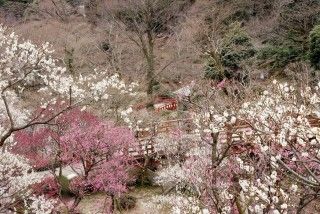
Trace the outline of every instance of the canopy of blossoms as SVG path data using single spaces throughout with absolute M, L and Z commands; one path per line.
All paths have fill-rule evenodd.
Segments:
M 177 213 L 204 213 L 208 210 L 212 213 L 288 213 L 302 209 L 317 197 L 320 185 L 320 168 L 319 109 L 319 86 L 299 88 L 275 81 L 261 95 L 252 98 L 246 102 L 238 109 L 229 109 L 219 114 L 213 106 L 208 112 L 198 112 L 194 117 L 195 128 L 193 141 L 183 139 L 177 140 L 173 143 L 167 139 L 167 150 L 176 152 L 170 156 L 173 160 L 159 172 L 156 181 L 159 185 L 166 187 L 174 187 L 173 196 L 163 197 L 156 196 L 148 206 L 164 203 L 170 204 L 173 210 L 178 210 Z M 180 197 L 184 198 L 185 203 L 181 203 Z
M 29 190 L 30 186 L 41 181 L 42 178 L 32 171 L 32 169 L 27 160 L 17 155 L 11 154 L 9 151 L 10 147 L 14 145 L 13 138 L 13 134 L 19 131 L 39 125 L 49 125 L 53 123 L 55 118 L 63 114 L 75 106 L 88 104 L 92 101 L 103 101 L 109 99 L 112 95 L 123 94 L 130 96 L 135 96 L 134 88 L 138 85 L 134 83 L 126 85 L 117 74 L 110 76 L 101 76 L 101 72 L 95 70 L 89 75 L 85 77 L 72 75 L 68 73 L 65 67 L 61 66 L 61 62 L 53 58 L 50 44 L 46 43 L 41 45 L 37 45 L 19 38 L 16 34 L 0 24 L 0 91 L 1 95 L 0 102 L 0 145 L 1 149 L 0 170 L 0 211 L 8 212 L 15 207 L 20 206 L 22 202 L 25 202 L 24 208 L 33 213 L 50 213 L 53 207 L 54 201 L 48 200 L 41 196 L 33 196 Z M 60 104 L 58 108 L 52 108 Z

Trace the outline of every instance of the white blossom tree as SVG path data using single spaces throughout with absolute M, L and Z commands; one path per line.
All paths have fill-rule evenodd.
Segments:
M 48 117 L 44 118 L 41 114 L 47 109 L 45 108 L 50 102 L 54 102 L 59 96 L 64 97 L 69 95 L 70 87 L 72 83 L 72 79 L 65 73 L 65 69 L 56 65 L 56 61 L 51 56 L 52 51 L 48 48 L 50 44 L 46 43 L 40 46 L 36 46 L 29 41 L 24 41 L 18 38 L 18 36 L 8 30 L 4 26 L 0 26 L 0 70 L 1 74 L 0 79 L 0 91 L 1 95 L 0 108 L 0 147 L 2 147 L 1 158 L 1 184 L 0 209 L 8 212 L 10 210 L 14 211 L 16 205 L 22 201 L 30 204 L 29 208 L 26 204 L 26 209 L 32 210 L 36 213 L 50 213 L 53 206 L 48 204 L 47 207 L 35 206 L 38 199 L 34 198 L 28 198 L 29 194 L 28 189 L 30 185 L 38 182 L 41 178 L 33 173 L 31 168 L 24 159 L 9 153 L 7 149 L 12 141 L 12 134 L 20 130 L 40 124 L 48 124 L 57 116 L 62 113 L 70 107 L 69 105 L 65 108 L 53 113 Z M 42 105 L 42 110 L 34 115 L 32 110 Z M 31 97 L 31 89 L 38 95 L 37 98 Z M 36 207 L 39 208 L 38 212 Z
M 54 207 L 55 201 L 46 199 L 42 196 L 38 197 L 32 196 L 29 187 L 33 184 L 40 182 L 42 180 L 42 176 L 32 171 L 32 167 L 27 163 L 28 161 L 22 157 L 17 155 L 13 155 L 12 153 L 6 151 L 1 153 L 0 164 L 0 200 L 1 204 L 0 209 L 0 213 L 12 213 L 18 210 L 23 207 L 33 213 L 49 214 Z
M 42 178 L 35 173 L 27 160 L 17 155 L 11 154 L 10 149 L 14 142 L 12 136 L 19 131 L 37 126 L 50 126 L 55 125 L 55 118 L 77 105 L 84 105 L 94 101 L 107 101 L 112 95 L 123 94 L 134 95 L 134 88 L 138 85 L 135 83 L 127 85 L 121 80 L 117 74 L 110 76 L 101 76 L 99 72 L 95 70 L 92 74 L 83 77 L 80 75 L 76 76 L 72 76 L 67 73 L 66 68 L 59 66 L 61 62 L 52 57 L 53 52 L 48 43 L 38 46 L 29 41 L 25 41 L 19 38 L 15 33 L 0 24 L 0 91 L 1 95 L 0 106 L 0 146 L 1 150 L 0 169 L 0 212 L 13 212 L 20 207 L 33 213 L 51 213 L 53 206 L 53 201 L 49 200 L 45 202 L 45 198 L 41 196 L 37 197 L 33 196 L 29 190 L 30 186 L 42 180 Z M 109 92 L 113 90 L 114 94 Z
M 223 110 L 220 114 L 218 107 L 206 106 L 194 114 L 194 120 L 196 127 L 194 133 L 200 139 L 189 142 L 191 148 L 183 161 L 175 161 L 179 164 L 171 165 L 159 171 L 156 181 L 159 185 L 163 186 L 175 184 L 174 194 L 178 197 L 191 198 L 193 202 L 182 204 L 175 200 L 169 195 L 166 200 L 155 197 L 155 201 L 170 202 L 173 210 L 178 209 L 182 213 L 200 213 L 208 210 L 212 213 L 283 213 L 300 212 L 311 202 L 319 197 L 319 115 L 319 86 L 312 88 L 306 86 L 298 88 L 285 83 L 278 83 L 274 81 L 262 94 L 249 97 L 242 105 Z

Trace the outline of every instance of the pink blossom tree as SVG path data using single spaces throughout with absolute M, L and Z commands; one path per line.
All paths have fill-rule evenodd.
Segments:
M 84 121 L 82 120 L 74 121 L 61 139 L 61 155 L 62 161 L 72 165 L 73 164 L 80 164 L 81 171 L 77 171 L 78 176 L 71 185 L 76 188 L 77 196 L 74 205 L 75 207 L 89 186 L 93 189 L 90 191 L 101 191 L 105 192 L 113 198 L 118 196 L 126 191 L 126 185 L 129 180 L 128 169 L 133 161 L 129 155 L 128 150 L 130 146 L 132 146 L 135 140 L 129 129 L 122 127 L 117 127 L 110 123 L 101 122 L 98 118 L 93 117 Z M 84 116 L 88 118 L 88 114 Z
M 53 145 L 52 138 L 55 134 L 51 129 L 45 128 L 41 127 L 43 128 L 31 129 L 33 131 L 28 131 L 26 130 L 17 132 L 14 136 L 17 144 L 13 145 L 11 149 L 12 152 L 23 156 L 28 159 L 31 166 L 36 170 L 46 169 L 51 168 L 55 161 L 55 157 Z
M 33 184 L 41 181 L 41 177 L 31 173 L 32 169 L 28 161 L 7 151 L 12 145 L 12 136 L 15 132 L 40 125 L 50 123 L 57 116 L 69 109 L 69 105 L 65 108 L 53 113 L 51 117 L 42 117 L 41 112 L 32 116 L 33 109 L 42 106 L 45 108 L 47 104 L 53 102 L 59 97 L 63 99 L 69 97 L 72 80 L 63 67 L 58 66 L 57 60 L 53 59 L 51 55 L 50 45 L 46 43 L 38 46 L 28 41 L 21 39 L 15 34 L 0 24 L 0 125 L 1 167 L 0 180 L 5 182 L 1 182 L 0 207 L 1 212 L 7 213 L 11 209 L 15 209 L 17 204 L 22 201 L 25 208 L 31 212 L 38 213 L 50 213 L 53 204 L 43 202 L 43 198 L 39 195 L 38 200 L 30 194 L 28 187 Z M 37 202 L 46 204 L 46 208 L 41 209 L 37 209 Z M 35 99 L 30 95 L 32 90 L 37 92 L 38 97 Z M 36 207 L 29 207 L 33 204 Z M 32 177 L 37 177 L 37 179 L 32 179 Z
M 93 192 L 104 192 L 113 198 L 118 197 L 126 191 L 126 187 L 131 178 L 127 173 L 134 161 L 128 154 L 128 149 L 135 141 L 134 137 L 129 129 L 124 127 L 118 127 L 110 122 L 105 122 L 90 113 L 75 108 L 56 118 L 54 126 L 45 127 L 32 130 L 25 130 L 17 133 L 16 137 L 19 147 L 17 148 L 13 147 L 13 151 L 17 152 L 29 158 L 37 166 L 47 167 L 52 169 L 54 175 L 56 172 L 56 167 L 60 165 L 60 170 L 55 180 L 57 186 L 59 186 L 59 178 L 62 174 L 62 168 L 69 168 L 76 176 L 70 183 L 70 189 L 75 196 L 75 200 L 69 209 L 74 210 L 80 202 L 85 194 Z M 44 155 L 41 148 L 45 148 L 48 152 Z M 37 193 L 42 188 L 37 186 Z M 51 196 L 56 194 L 49 192 Z M 45 157 L 45 161 L 41 160 Z
M 39 168 L 43 167 L 53 160 L 55 156 L 50 156 L 51 151 L 48 152 L 43 145 L 48 145 L 52 142 L 59 147 L 59 138 L 53 138 L 54 134 L 46 132 L 48 126 L 53 127 L 56 123 L 56 118 L 69 110 L 78 103 L 92 100 L 105 104 L 110 96 L 109 89 L 114 89 L 113 95 L 123 94 L 131 96 L 136 93 L 132 90 L 138 85 L 134 83 L 128 86 L 121 80 L 117 74 L 111 76 L 107 76 L 96 70 L 85 77 L 78 75 L 71 76 L 67 71 L 65 67 L 61 66 L 62 62 L 52 57 L 51 45 L 47 43 L 40 45 L 33 44 L 32 42 L 21 39 L 16 34 L 0 24 L 0 135 L 1 156 L 7 156 L 6 168 L 12 164 L 10 173 L 4 170 L 6 172 L 0 175 L 0 180 L 7 180 L 6 174 L 14 176 L 1 190 L 0 199 L 0 209 L 14 209 L 15 203 L 7 202 L 8 195 L 13 199 L 20 199 L 29 203 L 30 191 L 19 191 L 19 188 L 14 187 L 17 183 L 14 178 L 18 179 L 20 174 L 24 175 L 25 180 L 21 183 L 26 185 L 20 189 L 26 190 L 36 181 L 31 179 L 27 179 L 27 174 L 35 165 Z M 26 133 L 17 135 L 18 142 L 15 146 L 16 152 L 32 160 L 30 164 L 26 160 L 7 152 L 14 144 L 12 136 L 17 132 L 28 129 L 28 131 L 36 130 L 40 128 L 43 130 L 36 133 Z M 62 100 L 66 103 L 58 108 L 52 108 L 58 100 Z M 51 213 L 49 209 L 45 212 L 42 210 L 36 211 L 36 208 L 29 208 L 36 213 Z M 28 166 L 28 172 L 17 165 L 17 161 L 21 161 L 21 166 Z M 39 197 L 39 201 L 42 202 L 43 197 Z M 33 157 L 31 152 L 37 155 Z M 36 143 L 31 141 L 36 139 Z M 22 146 L 18 144 L 22 141 Z M 35 201 L 34 196 L 31 201 Z M 29 156 L 25 155 L 29 152 Z M 37 178 L 37 182 L 41 180 Z M 29 204 L 25 203 L 25 207 Z

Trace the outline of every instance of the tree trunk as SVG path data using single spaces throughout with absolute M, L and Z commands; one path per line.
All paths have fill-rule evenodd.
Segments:
M 116 200 L 114 195 L 112 193 L 111 195 L 111 203 L 110 210 L 113 214 L 114 213 L 115 207 L 115 200 Z
M 218 139 L 219 133 L 211 133 L 212 142 L 211 149 L 211 156 L 212 166 L 215 166 L 215 164 L 217 161 L 218 158 L 217 155 L 218 150 L 217 152 Z
M 75 210 L 79 204 L 81 202 L 82 198 L 81 196 L 76 196 L 75 200 L 72 206 L 69 210 L 69 213 L 71 214 L 75 213 Z
M 147 72 L 148 90 L 148 94 L 153 94 L 154 90 L 153 86 L 154 87 L 156 83 L 155 74 L 155 64 L 154 47 L 154 43 L 152 33 L 153 32 L 149 31 L 147 32 L 148 46 L 148 52 L 146 57 L 147 65 Z
M 98 0 L 89 0 L 86 6 L 86 11 L 87 11 L 86 15 L 88 19 L 88 20 L 92 25 L 96 26 L 97 22 L 98 10 Z

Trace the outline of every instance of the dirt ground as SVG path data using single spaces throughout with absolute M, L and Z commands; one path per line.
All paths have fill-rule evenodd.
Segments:
M 157 210 L 145 208 L 142 203 L 146 203 L 149 200 L 154 196 L 161 193 L 161 188 L 157 187 L 145 187 L 141 188 L 136 188 L 128 193 L 130 195 L 136 198 L 137 200 L 136 206 L 132 209 L 125 211 L 120 212 L 118 211 L 114 213 L 121 214 L 148 214 L 152 213 L 161 214 L 165 214 L 169 213 L 168 211 L 161 209 L 163 210 Z M 81 214 L 105 214 L 106 212 L 104 208 L 106 204 L 110 202 L 108 198 L 103 194 L 95 194 L 97 195 L 93 195 L 89 196 L 82 200 L 82 201 L 79 205 L 79 210 Z

